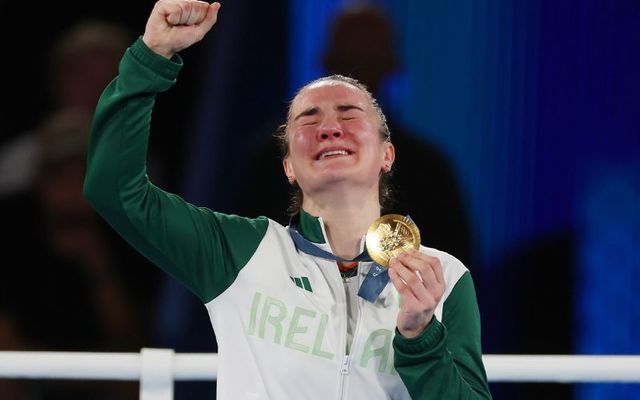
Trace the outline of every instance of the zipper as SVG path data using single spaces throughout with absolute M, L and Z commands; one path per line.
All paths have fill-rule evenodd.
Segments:
M 346 381 L 349 370 L 349 362 L 350 358 L 347 352 L 347 337 L 349 320 L 348 319 L 348 310 L 347 297 L 345 289 L 345 283 L 342 277 L 336 262 L 336 269 L 338 281 L 340 286 L 338 292 L 341 293 L 341 297 L 343 304 L 344 320 L 342 340 L 342 346 L 343 354 L 339 374 L 339 386 L 338 395 L 340 400 L 345 399 L 345 393 Z
M 341 370 L 341 374 L 343 375 L 347 375 L 349 372 L 349 363 L 350 357 L 349 355 L 345 355 L 343 358 Z
M 348 313 L 346 298 L 346 294 L 344 290 L 344 282 L 342 282 L 343 288 L 345 309 L 346 321 L 344 332 L 344 336 L 345 340 L 343 350 L 344 348 L 344 354 L 341 365 L 340 372 L 340 399 L 343 400 L 346 398 L 346 383 L 350 370 L 351 355 L 346 352 L 347 346 L 346 341 L 347 335 Z M 351 344 L 351 354 L 356 348 L 362 317 L 362 299 L 357 295 L 354 300 L 355 300 L 357 307 L 356 323 Z M 360 262 L 357 268 L 358 268 L 356 276 L 350 279 L 357 279 L 357 288 L 359 288 L 361 284 L 361 270 L 362 262 Z
M 340 372 L 341 372 L 340 396 L 340 399 L 345 399 L 346 393 L 347 380 L 347 376 L 349 373 L 350 359 L 351 359 L 350 355 L 345 355 L 343 358 Z

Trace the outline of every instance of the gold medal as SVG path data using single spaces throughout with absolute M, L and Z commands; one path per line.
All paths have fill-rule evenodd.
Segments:
M 401 253 L 413 248 L 417 250 L 420 245 L 420 235 L 419 230 L 415 223 L 409 218 L 396 214 L 387 214 L 376 219 L 369 227 L 366 237 L 366 244 L 367 250 L 372 259 L 381 266 L 388 267 L 390 259 Z

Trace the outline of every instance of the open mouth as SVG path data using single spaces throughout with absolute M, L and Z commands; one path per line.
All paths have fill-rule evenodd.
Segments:
M 331 150 L 322 152 L 317 156 L 316 160 L 321 160 L 329 158 L 334 158 L 342 156 L 347 156 L 353 154 L 353 152 L 346 150 L 342 149 L 340 150 Z

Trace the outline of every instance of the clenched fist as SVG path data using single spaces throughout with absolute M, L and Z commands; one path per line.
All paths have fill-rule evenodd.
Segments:
M 153 51 L 167 58 L 171 58 L 178 52 L 201 40 L 216 22 L 221 4 L 217 2 L 210 4 L 204 1 L 190 0 L 158 0 L 155 5 L 147 22 L 143 38 L 144 43 Z

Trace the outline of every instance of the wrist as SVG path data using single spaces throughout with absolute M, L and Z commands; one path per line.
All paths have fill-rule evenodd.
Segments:
M 434 318 L 425 329 L 418 335 L 412 338 L 408 338 L 402 335 L 399 330 L 396 330 L 396 334 L 394 338 L 394 347 L 399 351 L 405 354 L 418 354 L 429 353 L 441 347 L 446 340 L 446 330 L 443 324 L 438 321 L 437 318 Z
M 142 37 L 142 40 L 149 50 L 150 50 L 156 54 L 161 56 L 167 59 L 172 59 L 175 54 L 175 52 L 161 45 L 149 35 L 145 33 Z
M 424 332 L 428 325 L 428 324 L 423 326 L 415 328 L 398 328 L 399 333 L 405 338 L 410 339 L 412 339 L 418 336 Z
M 411 339 L 417 337 L 425 331 L 433 319 L 433 314 L 428 316 L 424 316 L 424 318 L 419 318 L 414 321 L 410 323 L 404 323 L 401 327 L 400 325 L 397 327 L 399 332 L 403 337 Z

